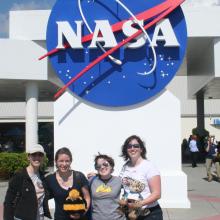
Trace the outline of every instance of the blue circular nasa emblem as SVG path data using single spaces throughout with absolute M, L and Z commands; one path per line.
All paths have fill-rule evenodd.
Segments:
M 47 44 L 48 54 L 53 67 L 59 77 L 65 85 L 64 89 L 68 87 L 73 93 L 89 102 L 100 105 L 113 107 L 117 107 L 133 105 L 144 101 L 152 97 L 162 91 L 175 75 L 179 68 L 183 60 L 186 48 L 187 36 L 186 24 L 184 16 L 180 6 L 183 0 L 150 0 L 152 1 L 142 0 L 135 1 L 127 0 L 58 0 L 52 9 L 47 28 Z

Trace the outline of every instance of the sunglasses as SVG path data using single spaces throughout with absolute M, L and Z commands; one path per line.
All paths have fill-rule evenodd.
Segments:
M 97 164 L 95 165 L 95 169 L 98 170 L 102 168 L 102 166 L 106 168 L 110 166 L 110 164 L 106 161 L 101 164 Z
M 31 156 L 36 157 L 36 156 L 43 157 L 44 155 L 44 154 L 40 152 L 38 152 L 30 154 Z
M 127 147 L 127 149 L 132 149 L 133 148 L 137 149 L 140 148 L 140 144 L 128 144 Z

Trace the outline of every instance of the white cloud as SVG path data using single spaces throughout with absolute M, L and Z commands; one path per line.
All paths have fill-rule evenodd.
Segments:
M 6 14 L 0 14 L 0 37 L 8 37 L 9 23 L 8 15 Z

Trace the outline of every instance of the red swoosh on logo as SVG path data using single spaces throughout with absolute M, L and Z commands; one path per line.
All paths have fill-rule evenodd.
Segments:
M 186 0 L 175 0 L 177 1 L 171 0 L 167 0 L 167 1 L 155 7 L 141 13 L 137 15 L 138 20 L 143 20 L 143 18 L 147 19 L 151 18 L 156 15 L 159 15 L 143 27 L 146 30 L 158 22 L 170 13 Z M 110 49 L 93 61 L 81 71 L 74 77 L 64 86 L 54 95 L 55 100 L 56 99 L 73 83 L 93 67 L 100 62 L 109 55 L 116 51 L 117 50 L 121 47 L 129 42 L 133 39 L 139 36 L 142 32 L 142 30 L 138 30 L 137 32 L 124 40 L 118 43 L 118 45 L 113 48 Z M 122 21 L 112 25 L 112 29 L 116 31 L 121 30 L 122 24 L 123 26 L 124 21 Z M 85 42 L 91 40 L 92 38 L 90 40 L 89 34 L 82 39 L 86 38 L 86 41 L 83 42 Z M 55 53 L 59 50 L 55 48 L 56 52 L 52 52 Z

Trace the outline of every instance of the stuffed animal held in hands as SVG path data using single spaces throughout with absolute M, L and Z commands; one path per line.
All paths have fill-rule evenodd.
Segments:
M 79 191 L 75 189 L 73 189 L 69 192 L 68 196 L 65 201 L 63 206 L 63 210 L 66 211 L 71 217 L 71 215 L 76 216 L 82 217 L 85 214 L 86 210 L 86 202 L 80 195 Z
M 142 208 L 142 199 L 141 192 L 144 190 L 145 186 L 144 184 L 139 181 L 133 179 L 129 177 L 124 177 L 126 178 L 123 178 L 122 182 L 124 189 L 124 194 L 122 198 L 121 200 L 120 198 L 119 205 L 120 205 L 119 210 L 120 211 L 126 214 L 127 217 L 131 220 L 135 220 L 139 217 L 137 216 L 143 215 L 145 216 L 149 214 L 150 212 L 150 210 L 146 208 Z

